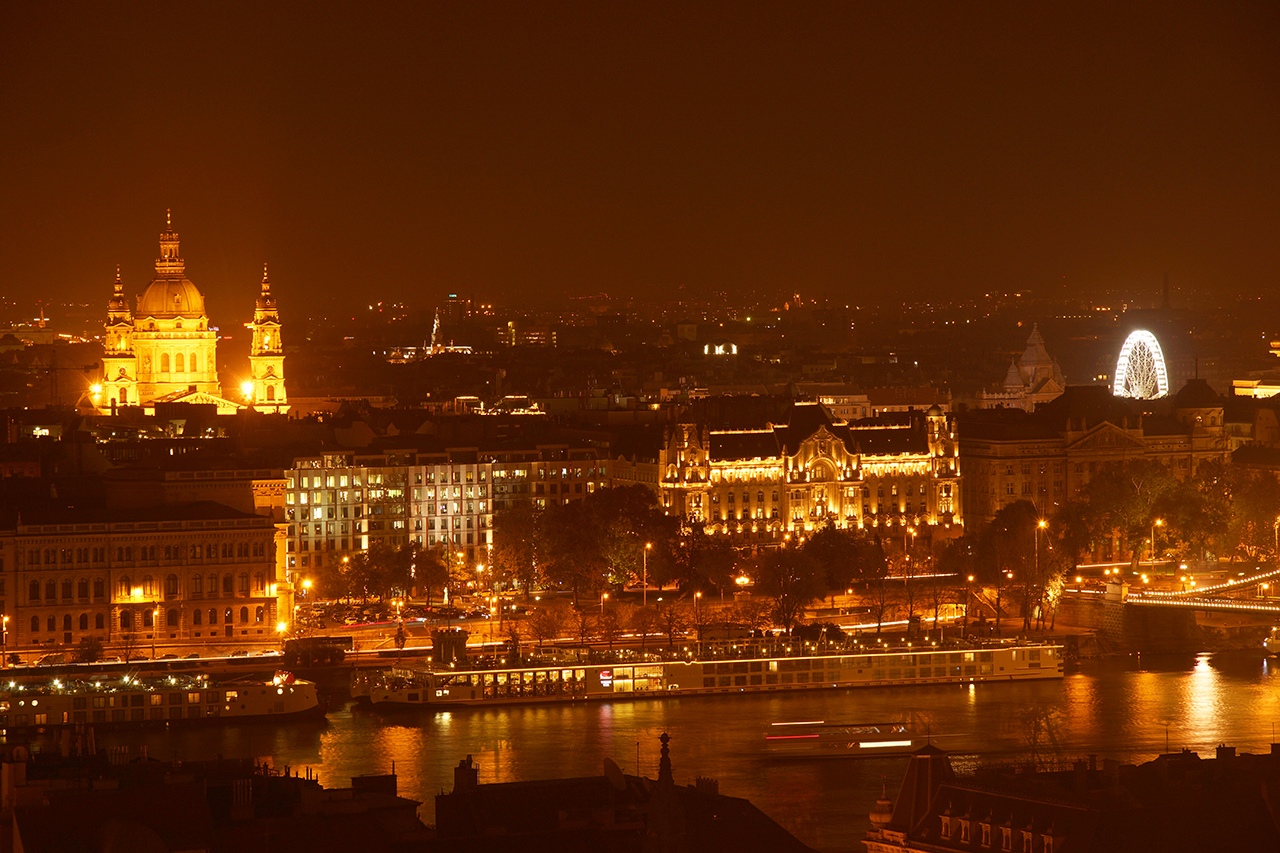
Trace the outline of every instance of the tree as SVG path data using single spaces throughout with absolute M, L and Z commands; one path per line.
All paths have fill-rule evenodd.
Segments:
M 513 583 L 520 588 L 526 601 L 539 578 L 538 555 L 539 529 L 541 514 L 531 503 L 519 502 L 509 508 L 499 510 L 494 517 L 493 544 L 493 570 L 504 582 Z
M 687 608 L 674 602 L 669 602 L 658 609 L 659 624 L 662 631 L 668 639 L 668 649 L 673 649 L 676 636 L 685 634 L 688 630 L 690 620 Z
M 557 638 L 561 635 L 567 620 L 566 608 L 561 601 L 552 601 L 533 610 L 526 621 L 530 634 L 538 643 L 539 652 L 544 642 Z
M 706 533 L 703 525 L 686 517 L 678 518 L 669 538 L 657 541 L 655 559 L 651 559 L 650 566 L 658 570 L 657 577 L 664 582 L 675 582 L 685 591 L 713 588 L 720 590 L 732 589 L 736 575 L 737 554 L 725 538 Z
M 431 605 L 433 598 L 433 590 L 437 588 L 443 590 L 448 583 L 449 575 L 444 554 L 440 549 L 417 549 L 415 553 L 412 568 L 414 576 L 414 584 L 420 592 L 425 593 L 427 605 Z
M 736 602 L 734 606 L 736 621 L 753 633 L 763 629 L 769 622 L 769 612 L 772 606 L 767 602 L 757 598 L 746 598 Z
M 824 586 L 821 568 L 815 560 L 801 549 L 781 548 L 766 554 L 761 558 L 756 585 L 757 591 L 773 600 L 773 619 L 789 633 L 805 607 L 823 594 Z
M 103 644 L 100 638 L 93 636 L 85 636 L 80 639 L 75 651 L 73 660 L 78 663 L 91 663 L 99 661 L 103 654 Z
M 628 625 L 632 631 L 640 636 L 642 650 L 646 647 L 648 634 L 657 632 L 661 625 L 661 618 L 657 609 L 652 606 L 642 606 L 631 611 Z
M 825 589 L 834 599 L 835 594 L 848 588 L 861 573 L 864 567 L 865 536 L 854 528 L 839 528 L 828 522 L 817 529 L 804 543 L 803 550 L 816 560 L 822 571 Z

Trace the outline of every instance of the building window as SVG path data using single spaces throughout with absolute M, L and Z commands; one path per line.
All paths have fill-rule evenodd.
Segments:
M 38 616 L 32 616 L 30 622 L 30 628 L 31 632 L 38 633 L 40 629 L 40 622 Z
M 199 609 L 195 609 L 192 615 L 192 619 L 193 625 L 198 626 L 202 625 L 202 611 Z
M 178 595 L 178 578 L 176 574 L 168 574 L 165 579 L 165 589 L 164 591 L 166 596 L 174 596 Z
M 174 628 L 178 626 L 179 620 L 179 615 L 177 609 L 169 609 L 166 613 L 166 626 L 170 628 Z
M 87 613 L 82 613 L 79 617 L 79 629 L 82 631 L 88 630 L 88 624 L 89 622 Z
M 243 624 L 248 622 L 249 618 L 249 611 L 247 607 L 241 607 L 239 613 L 239 621 Z
M 40 583 L 36 579 L 29 582 L 29 591 L 28 595 L 29 601 L 34 602 L 40 601 Z
M 201 595 L 203 591 L 203 576 L 198 573 L 192 576 L 190 580 L 192 595 Z
M 95 629 L 102 630 L 105 628 L 105 616 L 101 613 L 97 613 L 95 616 Z
M 78 580 L 77 585 L 77 597 L 82 601 L 87 601 L 89 598 L 89 580 L 83 578 Z

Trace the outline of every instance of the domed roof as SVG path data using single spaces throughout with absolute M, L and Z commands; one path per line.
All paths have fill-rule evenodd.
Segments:
M 1224 405 L 1222 399 L 1205 380 L 1197 377 L 1189 380 L 1174 398 L 1174 406 L 1178 409 L 1213 408 L 1220 408 Z
M 206 314 L 203 296 L 197 287 L 188 279 L 156 278 L 139 297 L 135 314 L 139 318 L 204 318 Z

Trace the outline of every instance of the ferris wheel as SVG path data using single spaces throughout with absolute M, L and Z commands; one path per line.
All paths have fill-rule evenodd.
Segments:
M 1139 330 L 1131 333 L 1123 344 L 1116 367 L 1113 388 L 1113 396 L 1143 399 L 1153 399 L 1167 396 L 1169 392 L 1168 374 L 1160 345 L 1155 336 L 1147 331 Z

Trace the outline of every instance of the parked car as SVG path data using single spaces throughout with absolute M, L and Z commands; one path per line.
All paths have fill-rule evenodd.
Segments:
M 197 653 L 189 653 L 182 658 L 185 660 L 190 660 L 199 659 L 201 656 Z
M 167 653 L 159 656 L 156 660 L 169 660 L 178 659 L 179 655 L 171 653 Z
M 242 649 L 231 652 L 230 657 L 247 657 L 249 653 L 247 650 Z

